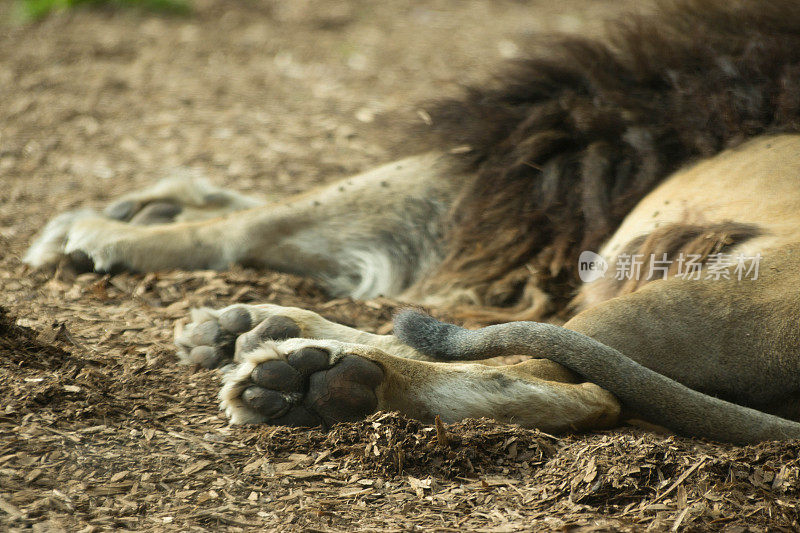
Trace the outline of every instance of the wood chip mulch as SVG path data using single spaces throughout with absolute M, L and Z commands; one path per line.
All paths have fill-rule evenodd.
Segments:
M 771 443 L 739 447 L 647 433 L 636 428 L 586 435 L 559 437 L 480 419 L 449 425 L 426 425 L 393 413 L 378 413 L 363 422 L 339 425 L 328 433 L 275 427 L 230 428 L 214 409 L 215 372 L 176 371 L 159 357 L 146 358 L 139 367 L 116 363 L 80 347 L 63 325 L 41 332 L 24 327 L 4 312 L 0 316 L 0 389 L 4 400 L 0 414 L 0 528 L 19 530 L 35 525 L 58 531 L 97 531 L 110 528 L 134 530 L 275 529 L 315 531 L 377 530 L 508 531 L 537 529 L 620 530 L 655 530 L 795 531 L 798 527 L 798 496 L 800 492 L 800 443 Z
M 736 447 L 654 434 L 638 429 L 558 437 L 482 420 L 428 426 L 387 412 L 325 433 L 263 426 L 230 428 L 217 409 L 218 374 L 177 366 L 171 333 L 192 307 L 264 302 L 308 308 L 338 322 L 373 332 L 389 332 L 396 303 L 382 298 L 363 302 L 329 298 L 311 282 L 287 275 L 244 269 L 106 276 L 58 270 L 54 276 L 29 271 L 20 261 L 34 236 L 54 214 L 82 207 L 102 208 L 118 197 L 181 171 L 198 172 L 221 186 L 275 200 L 389 162 L 412 148 L 394 117 L 416 119 L 421 109 L 415 102 L 458 94 L 462 84 L 489 80 L 501 62 L 538 34 L 567 30 L 590 36 L 602 31 L 602 20 L 624 9 L 653 3 L 639 0 L 560 0 L 556 2 L 508 0 L 278 1 L 196 0 L 190 17 L 167 17 L 145 11 L 72 9 L 32 24 L 6 26 L 14 2 L 0 0 L 0 306 L 0 389 L 0 531 L 465 531 L 796 531 L 800 528 L 798 442 Z

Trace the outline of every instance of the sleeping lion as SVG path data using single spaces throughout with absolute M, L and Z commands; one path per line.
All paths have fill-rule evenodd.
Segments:
M 470 324 L 496 324 L 473 331 L 445 324 L 412 310 L 397 316 L 393 335 L 376 335 L 333 323 L 310 311 L 267 304 L 196 310 L 175 340 L 182 362 L 225 368 L 220 400 L 231 422 L 325 427 L 387 409 L 423 420 L 487 417 L 553 432 L 609 428 L 635 417 L 682 434 L 741 443 L 800 437 L 800 133 L 800 4 L 794 0 L 764 2 L 681 0 L 648 17 L 630 17 L 615 24 L 604 41 L 571 36 L 554 42 L 547 52 L 513 64 L 496 81 L 425 107 L 424 124 L 408 134 L 428 150 L 272 205 L 194 179 L 174 179 L 124 197 L 101 213 L 85 210 L 60 214 L 41 231 L 25 260 L 39 268 L 65 259 L 96 271 L 224 268 L 237 263 L 314 277 L 333 294 L 365 299 L 385 294 L 417 305 L 438 307 Z M 473 361 L 511 354 L 533 356 L 518 365 L 489 365 Z

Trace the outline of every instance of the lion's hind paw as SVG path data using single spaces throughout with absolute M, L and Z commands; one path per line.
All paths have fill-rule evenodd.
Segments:
M 221 405 L 233 424 L 263 423 L 296 427 L 328 427 L 339 422 L 359 420 L 374 412 L 378 405 L 376 389 L 383 381 L 384 373 L 380 366 L 366 358 L 347 352 L 345 344 L 329 341 L 314 341 L 303 339 L 293 339 L 279 344 L 268 342 L 242 356 L 243 361 L 223 377 L 223 387 L 220 393 Z

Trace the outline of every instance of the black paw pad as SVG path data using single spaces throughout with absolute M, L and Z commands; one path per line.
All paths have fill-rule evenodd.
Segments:
M 251 386 L 244 390 L 242 394 L 242 401 L 252 409 L 270 418 L 282 415 L 289 408 L 289 404 L 283 394 L 274 390 L 270 390 L 257 386 Z
M 240 336 L 236 341 L 236 351 L 239 353 L 245 353 L 251 351 L 263 342 L 267 340 L 284 340 L 288 338 L 301 337 L 300 327 L 292 320 L 283 316 L 273 316 L 264 320 L 260 324 L 250 331 Z
M 224 311 L 219 315 L 218 320 L 220 327 L 234 334 L 239 334 L 248 331 L 252 328 L 252 320 L 249 312 L 245 308 L 237 307 Z
M 251 381 L 259 386 L 277 391 L 288 393 L 295 392 L 301 392 L 303 387 L 303 378 L 298 371 L 285 361 L 277 360 L 271 360 L 258 365 L 251 373 Z
M 317 372 L 311 376 L 305 405 L 319 415 L 328 426 L 336 423 L 360 420 L 377 410 L 378 401 L 374 389 L 383 381 L 383 371 L 377 364 L 356 356 L 346 355 L 332 368 L 325 372 Z
M 306 347 L 290 354 L 287 359 L 289 364 L 293 367 L 305 378 L 316 372 L 324 370 L 329 367 L 329 355 L 327 351 L 318 348 Z
M 189 353 L 189 359 L 194 363 L 206 368 L 216 368 L 223 365 L 228 359 L 220 350 L 212 346 L 201 345 L 199 346 L 195 346 Z
M 300 329 L 296 322 L 289 318 L 284 316 L 273 316 L 268 318 L 259 325 L 257 329 L 261 328 L 261 334 L 263 339 L 282 340 L 293 338 L 300 337 Z
M 220 337 L 221 329 L 217 321 L 209 320 L 196 325 L 193 327 L 189 338 L 192 343 L 197 346 L 202 345 L 214 345 Z
M 194 326 L 189 335 L 189 342 L 194 346 L 188 355 L 191 361 L 206 368 L 216 368 L 224 365 L 232 359 L 235 339 L 234 335 L 222 329 L 216 320 L 208 320 Z

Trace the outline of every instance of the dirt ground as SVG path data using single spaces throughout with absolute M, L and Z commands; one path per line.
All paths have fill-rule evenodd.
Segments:
M 118 195 L 176 172 L 197 171 L 219 184 L 275 199 L 396 157 L 402 134 L 386 126 L 396 117 L 415 117 L 415 102 L 458 91 L 461 84 L 486 78 L 502 59 L 515 56 L 523 44 L 550 30 L 600 32 L 600 20 L 632 4 L 615 0 L 544 0 L 246 1 L 202 0 L 188 19 L 129 12 L 73 11 L 26 27 L 8 25 L 8 2 L 0 4 L 0 373 L 0 530 L 89 531 L 112 529 L 182 531 L 196 530 L 379 531 L 657 530 L 796 531 L 800 526 L 800 445 L 791 443 L 736 447 L 655 434 L 636 428 L 560 438 L 487 421 L 470 421 L 438 429 L 382 412 L 363 422 L 339 426 L 330 433 L 271 427 L 229 427 L 217 409 L 218 375 L 177 366 L 171 342 L 173 324 L 197 305 L 221 306 L 236 302 L 270 302 L 308 307 L 334 320 L 373 331 L 388 329 L 395 302 L 331 300 L 311 282 L 290 276 L 249 270 L 106 276 L 59 271 L 55 277 L 27 270 L 19 260 L 34 233 L 55 213 L 87 204 L 99 207 Z

